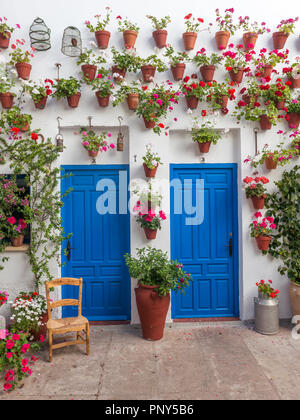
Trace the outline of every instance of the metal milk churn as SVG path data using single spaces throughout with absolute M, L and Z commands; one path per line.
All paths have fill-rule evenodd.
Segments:
M 259 292 L 258 297 L 254 297 L 255 315 L 255 330 L 262 334 L 269 335 L 273 335 L 279 333 L 279 299 L 277 298 L 272 299 L 267 297 L 268 296 Z

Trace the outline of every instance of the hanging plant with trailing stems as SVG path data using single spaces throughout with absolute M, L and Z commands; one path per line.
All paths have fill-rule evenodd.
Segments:
M 60 249 L 62 242 L 72 235 L 65 235 L 62 226 L 60 211 L 63 205 L 62 198 L 70 192 L 70 189 L 62 196 L 59 190 L 59 185 L 62 178 L 60 174 L 60 169 L 55 165 L 60 153 L 59 148 L 53 145 L 49 138 L 46 142 L 40 143 L 36 142 L 38 138 L 37 131 L 29 133 L 23 137 L 9 128 L 2 131 L 2 135 L 0 138 L 0 154 L 5 157 L 8 162 L 14 176 L 21 175 L 25 175 L 25 181 L 30 187 L 30 204 L 31 212 L 27 219 L 28 222 L 31 226 L 31 241 L 30 246 L 27 252 L 32 271 L 34 275 L 36 288 L 45 281 L 54 279 L 50 271 L 50 264 L 54 259 L 60 266 Z

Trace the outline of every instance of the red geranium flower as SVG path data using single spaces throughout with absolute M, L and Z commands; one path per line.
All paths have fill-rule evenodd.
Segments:
M 192 13 L 190 13 L 183 18 L 185 19 L 190 19 L 192 15 Z
M 206 116 L 207 115 L 207 111 L 206 110 L 202 110 L 201 113 L 202 116 Z

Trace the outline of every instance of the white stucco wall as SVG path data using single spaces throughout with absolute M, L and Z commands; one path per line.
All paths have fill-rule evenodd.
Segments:
M 113 10 L 113 16 L 127 16 L 141 27 L 136 44 L 137 53 L 144 57 L 153 53 L 152 27 L 144 15 L 151 14 L 160 17 L 170 14 L 172 21 L 168 28 L 168 42 L 172 44 L 176 50 L 182 50 L 183 44 L 181 35 L 184 30 L 184 16 L 190 12 L 202 18 L 207 22 L 215 22 L 214 10 L 218 8 L 235 7 L 237 17 L 248 15 L 254 20 L 265 20 L 273 32 L 281 19 L 297 16 L 298 0 L 287 0 L 284 4 L 268 0 L 254 0 L 250 3 L 232 0 L 227 4 L 223 1 L 211 0 L 205 9 L 199 1 L 191 1 L 187 4 L 176 0 L 152 0 L 151 4 L 135 0 L 122 1 L 112 0 L 105 2 L 90 0 L 86 3 L 54 0 L 50 3 L 33 0 L 22 2 L 18 0 L 5 1 L 1 0 L 1 15 L 6 16 L 11 24 L 19 23 L 22 27 L 13 34 L 13 39 L 25 38 L 29 47 L 28 29 L 35 17 L 40 16 L 51 29 L 51 49 L 45 52 L 38 52 L 32 62 L 33 67 L 31 75 L 32 80 L 49 77 L 53 79 L 57 76 L 55 63 L 62 63 L 61 77 L 79 76 L 80 69 L 76 64 L 76 59 L 65 56 L 60 52 L 63 30 L 70 25 L 78 27 L 82 33 L 83 46 L 90 47 L 90 41 L 94 41 L 94 36 L 85 28 L 84 21 L 88 19 L 92 21 L 95 14 L 104 12 L 105 6 L 109 5 Z M 31 98 L 27 96 L 27 102 L 23 110 L 33 115 L 32 128 L 40 128 L 45 136 L 54 137 L 57 133 L 57 117 L 62 116 L 63 134 L 67 148 L 61 156 L 59 164 L 91 164 L 80 143 L 80 137 L 73 134 L 78 129 L 78 125 L 87 125 L 87 116 L 93 116 L 93 126 L 111 126 L 114 139 L 118 128 L 118 115 L 122 116 L 126 135 L 124 154 L 111 151 L 100 158 L 96 163 L 130 163 L 130 171 L 131 179 L 138 177 L 144 178 L 142 160 L 146 144 L 151 142 L 162 158 L 164 165 L 159 167 L 157 177 L 169 179 L 169 163 L 200 163 L 201 156 L 186 130 L 191 124 L 191 118 L 186 112 L 186 105 L 183 97 L 170 118 L 171 128 L 170 136 L 158 136 L 151 131 L 144 128 L 144 124 L 125 104 L 117 107 L 99 108 L 93 91 L 84 87 L 78 109 L 70 109 L 65 101 L 49 100 L 46 109 L 42 111 L 35 110 Z M 291 316 L 288 295 L 288 282 L 277 273 L 277 263 L 269 257 L 262 256 L 256 247 L 254 239 L 250 238 L 248 227 L 254 210 L 241 189 L 241 178 L 252 173 L 250 168 L 242 162 L 248 154 L 254 154 L 254 135 L 253 130 L 258 124 L 248 122 L 237 126 L 230 114 L 218 118 L 218 127 L 231 129 L 226 137 L 205 156 L 206 163 L 238 163 L 240 176 L 239 183 L 239 253 L 240 315 L 243 320 L 253 318 L 253 298 L 256 294 L 255 282 L 261 279 L 273 279 L 274 285 L 281 290 L 280 301 L 280 317 L 285 318 Z M 9 253 L 10 259 L 4 271 L 0 272 L 0 289 L 7 289 L 12 300 L 20 290 L 30 290 L 33 284 L 32 275 L 23 253 Z M 170 227 L 168 219 L 151 245 L 170 252 Z M 272 130 L 258 133 L 259 149 L 267 142 L 272 148 L 279 144 L 276 132 L 279 128 L 286 129 L 284 121 Z M 144 234 L 132 216 L 131 225 L 131 252 L 147 244 Z M 210 52 L 216 51 L 213 28 L 211 34 L 203 31 L 199 34 L 195 49 L 191 54 L 204 47 Z M 122 35 L 117 30 L 117 22 L 113 20 L 108 28 L 111 32 L 110 46 L 123 47 Z M 273 48 L 271 34 L 260 35 L 257 42 L 256 51 L 263 47 Z M 295 55 L 299 55 L 299 31 L 287 41 L 287 46 Z M 260 166 L 259 173 L 268 177 L 272 181 L 280 178 L 282 168 L 271 172 Z M 134 299 L 134 282 L 132 288 L 132 323 L 139 322 Z M 172 79 L 171 72 L 156 75 L 155 81 Z M 223 81 L 226 75 L 224 68 L 220 68 L 215 75 L 216 80 Z M 193 64 L 188 64 L 185 72 L 189 75 L 197 70 Z M 236 44 L 241 42 L 242 30 L 231 39 Z M 60 276 L 60 269 L 54 265 L 53 272 L 55 276 Z M 129 81 L 137 77 L 133 74 L 128 74 L 125 78 Z M 206 104 L 201 104 L 195 114 L 196 116 Z M 169 192 L 164 197 L 165 203 L 169 203 Z M 178 118 L 178 123 L 171 123 L 174 117 Z M 7 58 L 8 51 L 0 53 Z M 8 168 L 2 168 L 1 172 L 6 172 Z M 233 102 L 228 107 L 233 108 Z M 270 191 L 274 187 L 270 184 Z

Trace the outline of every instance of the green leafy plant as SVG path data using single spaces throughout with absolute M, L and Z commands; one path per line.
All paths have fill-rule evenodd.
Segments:
M 113 149 L 115 147 L 113 143 L 109 145 L 107 141 L 106 142 L 107 137 L 111 137 L 111 133 L 109 132 L 102 132 L 101 134 L 97 134 L 96 132 L 91 129 L 89 129 L 81 128 L 82 140 L 82 144 L 85 149 L 89 151 L 97 151 L 106 152 L 109 148 Z
M 110 21 L 110 16 L 112 12 L 110 8 L 111 7 L 106 7 L 106 16 L 101 20 L 100 21 L 101 15 L 102 14 L 98 14 L 93 17 L 95 17 L 97 21 L 95 26 L 91 24 L 92 23 L 88 20 L 85 21 L 85 24 L 88 29 L 93 33 L 97 31 L 100 31 L 105 30 Z
M 6 17 L 2 17 L 1 19 L 0 17 L 0 33 L 6 38 L 8 38 L 10 36 L 6 33 L 9 32 L 10 34 L 14 32 L 15 28 L 12 27 L 8 25 Z M 20 28 L 20 25 L 17 24 L 16 26 L 19 28 Z
M 175 67 L 177 64 L 187 62 L 191 60 L 186 52 L 177 52 L 176 54 L 174 49 L 171 45 L 167 45 L 164 56 L 168 58 L 171 66 Z
M 248 121 L 259 121 L 263 115 L 267 116 L 274 127 L 278 121 L 278 111 L 274 103 L 269 101 L 269 103 L 261 108 L 260 103 L 256 102 L 253 103 L 254 99 L 254 95 L 251 103 L 247 105 L 245 101 L 241 100 L 235 107 L 235 109 L 231 115 L 236 116 L 238 123 L 243 118 Z
M 154 16 L 150 15 L 146 15 L 147 18 L 151 20 L 152 24 L 154 29 L 159 30 L 165 29 L 171 21 L 171 20 L 170 16 L 166 16 L 163 18 L 159 19 Z
M 162 165 L 161 159 L 158 154 L 157 152 L 153 152 L 152 149 L 152 144 L 147 144 L 146 147 L 146 153 L 142 158 L 145 164 L 149 169 L 153 169 L 160 164 Z
M 33 51 L 34 51 L 33 47 L 30 52 L 29 50 L 24 51 L 19 47 L 14 44 L 11 45 L 12 50 L 13 51 L 9 53 L 10 59 L 9 65 L 14 65 L 18 63 L 30 63 L 31 60 L 34 56 Z M 17 44 L 21 45 L 25 44 L 21 41 L 16 41 Z
M 201 143 L 211 142 L 212 144 L 216 144 L 222 137 L 220 130 L 216 130 L 214 127 L 213 122 L 208 120 L 200 124 L 199 125 L 198 120 L 195 116 L 193 123 L 192 132 L 192 139 L 194 142 Z
M 158 72 L 164 72 L 168 69 L 166 65 L 161 59 L 156 56 L 158 55 L 153 54 L 144 59 L 140 58 L 139 59 L 139 68 L 142 66 L 146 65 L 150 65 L 154 67 L 155 67 Z
M 178 292 L 185 293 L 185 288 L 189 286 L 190 282 L 193 280 L 191 275 L 182 270 L 182 265 L 176 260 L 170 260 L 165 252 L 159 249 L 148 247 L 145 248 L 137 249 L 137 253 L 136 258 L 129 254 L 125 254 L 125 262 L 128 267 L 130 275 L 142 284 L 152 286 L 157 286 L 157 291 L 159 295 L 167 295 L 172 290 L 177 293 Z
M 246 185 L 245 191 L 247 199 L 248 198 L 265 196 L 265 195 L 267 191 L 264 185 L 268 183 L 269 183 L 269 179 L 263 176 L 259 177 L 260 176 L 252 177 L 248 177 L 248 176 L 243 179 L 243 181 Z
M 125 83 L 121 85 L 114 95 L 114 97 L 113 106 L 117 106 L 119 104 L 124 102 L 129 94 L 133 93 L 138 94 L 140 94 L 141 90 L 140 84 L 136 83 L 138 82 L 133 81 L 130 85 L 125 84 Z
M 235 99 L 235 89 L 231 86 L 229 82 L 222 82 L 220 83 L 216 81 L 212 81 L 207 92 L 207 99 L 213 111 L 222 110 L 222 112 L 227 113 L 228 109 L 224 109 L 224 107 L 222 103 L 222 97 L 225 97 L 230 99 L 231 100 Z
M 64 79 L 64 78 L 60 79 L 55 83 L 54 83 L 53 87 L 55 90 L 53 94 L 53 98 L 54 97 L 58 100 L 66 97 L 70 97 L 74 95 L 80 91 L 81 87 L 81 82 L 72 76 L 68 79 Z
M 147 213 L 150 202 L 151 204 L 150 208 L 154 208 L 161 205 L 162 197 L 162 196 L 159 191 L 155 189 L 155 184 L 151 183 L 153 182 L 149 182 L 145 185 L 137 185 L 132 191 L 133 194 L 138 197 L 137 206 L 139 207 L 134 207 L 133 211 L 136 212 L 136 211 L 140 212 L 141 211 L 145 214 Z
M 25 85 L 25 89 L 30 95 L 35 103 L 39 103 L 44 97 L 52 95 L 53 91 L 52 90 L 52 86 L 54 82 L 50 79 L 46 79 L 43 81 L 41 80 L 40 82 L 30 81 Z
M 295 28 L 296 24 L 295 26 L 296 22 L 300 19 L 297 17 L 296 18 L 292 18 L 281 20 L 280 24 L 276 27 L 278 32 L 284 32 L 285 34 L 289 34 L 294 33 Z
M 111 95 L 112 94 L 115 87 L 109 74 L 108 70 L 102 68 L 98 70 L 98 74 L 95 79 L 90 82 L 89 84 L 91 85 L 92 89 L 97 91 L 97 95 L 100 97 L 107 97 Z
M 261 152 L 256 156 L 253 157 L 249 156 L 244 160 L 245 163 L 249 163 L 255 168 L 260 165 L 264 163 L 266 158 L 269 158 L 278 163 L 278 165 L 283 166 L 286 164 L 291 162 L 291 159 L 298 153 L 292 149 L 285 149 L 283 146 L 283 142 L 277 145 L 277 149 L 272 151 L 266 143 L 263 148 Z
M 206 53 L 206 50 L 207 49 L 203 48 L 199 51 L 197 51 L 196 55 L 190 60 L 198 66 L 207 65 L 213 65 L 217 67 L 224 59 L 225 58 L 221 55 L 214 53 L 212 53 L 209 57 Z
M 127 70 L 127 71 L 136 73 L 139 68 L 140 64 L 140 59 L 136 56 L 136 52 L 134 48 L 124 48 L 121 52 L 117 51 L 115 47 L 112 47 L 111 50 L 113 57 L 113 62 L 119 69 L 123 70 Z
M 296 113 L 300 114 L 300 101 L 296 99 L 293 99 L 292 101 L 291 99 L 287 105 L 287 113 Z
M 29 114 L 21 114 L 19 107 L 15 106 L 5 112 L 1 112 L 0 122 L 0 126 L 4 129 L 8 127 L 8 128 L 15 127 L 18 129 L 20 129 L 27 125 L 28 122 L 30 124 L 32 120 L 32 116 Z
M 11 88 L 15 85 L 15 81 L 12 79 L 7 76 L 9 75 L 4 75 L 6 76 L 0 77 L 0 93 L 6 93 L 10 92 Z M 13 95 L 15 96 L 14 92 Z
M 258 292 L 263 295 L 264 295 L 265 298 L 270 299 L 274 299 L 278 297 L 278 295 L 280 292 L 278 289 L 274 289 L 271 285 L 272 284 L 272 280 L 268 280 L 268 283 L 263 280 L 260 280 L 260 282 L 257 282 L 256 285 L 258 288 Z
M 118 21 L 118 30 L 119 32 L 123 32 L 127 30 L 134 31 L 138 33 L 140 29 L 138 25 L 129 21 L 127 17 L 124 19 L 120 16 L 117 17 Z
M 85 48 L 82 53 L 78 56 L 77 65 L 93 65 L 97 66 L 98 65 L 105 64 L 106 62 L 106 60 L 104 56 L 102 55 L 98 56 L 94 53 L 92 49 L 89 49 Z
M 257 77 L 263 77 L 264 75 L 264 71 L 262 67 L 266 65 L 270 65 L 274 67 L 279 63 L 283 63 L 288 57 L 289 50 L 281 51 L 273 50 L 268 53 L 268 55 L 265 53 L 267 53 L 267 49 L 266 48 L 262 48 L 259 53 L 258 57 L 253 56 L 253 61 L 256 66 L 257 73 L 256 74 Z

